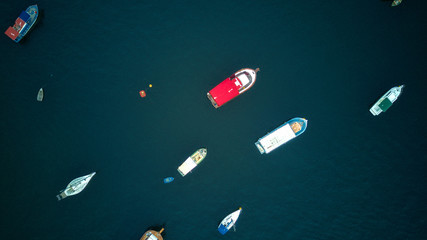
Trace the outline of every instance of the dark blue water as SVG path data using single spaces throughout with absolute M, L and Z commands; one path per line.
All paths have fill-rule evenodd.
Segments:
M 4 35 L 0 37 L 1 171 L 1 239 L 138 239 L 149 226 L 165 224 L 167 240 L 208 239 L 427 239 L 426 137 L 427 21 L 426 15 L 427 1 L 404 1 L 399 7 L 391 8 L 390 3 L 378 0 L 346 1 L 213 1 L 41 1 L 37 2 L 41 11 L 40 21 L 18 45 Z M 237 70 L 245 67 L 261 68 L 254 88 L 218 109 L 214 110 L 205 93 Z M 304 134 L 268 155 L 260 155 L 254 144 L 257 139 L 289 119 L 297 116 L 308 118 L 308 128 Z M 370 106 L 390 88 L 401 84 L 406 85 L 400 98 L 387 112 L 375 118 L 369 112 Z M 57 202 L 55 195 L 73 179 L 93 171 L 98 173 L 81 194 Z M 0 26 L 5 30 L 26 7 L 34 1 L 0 1 Z M 192 173 L 182 178 L 175 169 L 199 147 L 208 147 L 208 157 Z M 235 231 L 222 236 L 215 230 L 220 220 L 240 206 L 244 207 Z M 43 103 L 35 100 L 40 86 L 46 91 Z M 173 183 L 164 185 L 162 179 L 169 176 L 176 177 Z M 137 92 L 147 89 L 147 97 L 142 100 Z

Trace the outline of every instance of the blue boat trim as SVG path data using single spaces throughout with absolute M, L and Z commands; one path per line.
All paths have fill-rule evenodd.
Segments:
M 261 153 L 261 154 L 266 153 L 266 151 L 260 143 L 260 141 L 276 131 L 287 124 L 291 125 L 293 123 L 297 122 L 302 123 L 301 130 L 296 133 L 295 132 L 295 137 L 296 137 L 302 134 L 306 130 L 307 126 L 307 121 L 305 118 L 295 117 L 297 118 L 292 118 L 292 119 L 282 124 L 276 128 L 272 131 L 268 133 L 264 136 L 260 138 L 259 138 L 257 142 L 255 142 L 256 147 L 258 148 Z

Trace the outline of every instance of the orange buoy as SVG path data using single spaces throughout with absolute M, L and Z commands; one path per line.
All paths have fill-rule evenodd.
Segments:
M 146 97 L 146 94 L 144 90 L 141 90 L 139 93 L 142 98 Z

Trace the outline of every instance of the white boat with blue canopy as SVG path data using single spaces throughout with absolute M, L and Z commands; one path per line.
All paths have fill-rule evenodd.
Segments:
M 236 223 L 238 219 L 242 209 L 240 206 L 239 209 L 225 217 L 221 222 L 218 227 L 218 231 L 223 235 L 229 231 Z
M 386 93 L 370 108 L 370 112 L 375 116 L 376 116 L 383 112 L 386 112 L 392 105 L 397 99 L 400 95 L 404 86 L 405 85 L 401 85 L 399 86 L 391 88 L 387 93 Z
M 62 190 L 60 194 L 58 195 L 57 196 L 58 201 L 69 196 L 75 195 L 81 192 L 87 185 L 92 178 L 96 173 L 97 172 L 93 172 L 93 173 L 77 178 L 73 180 L 67 185 L 66 189 Z
M 298 136 L 302 134 L 306 129 L 308 121 L 306 119 L 297 117 L 290 120 L 286 122 L 274 130 L 258 140 L 255 144 L 261 154 L 267 154 L 284 144 Z

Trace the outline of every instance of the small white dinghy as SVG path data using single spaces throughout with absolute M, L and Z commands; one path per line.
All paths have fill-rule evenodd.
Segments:
M 41 102 L 43 100 L 44 94 L 43 88 L 40 88 L 38 92 L 37 98 L 38 99 L 36 100 Z
M 96 173 L 97 172 L 94 172 L 85 176 L 80 177 L 73 180 L 67 185 L 66 189 L 62 190 L 60 194 L 58 196 L 57 194 L 58 201 L 63 199 L 69 196 L 75 195 L 81 192 L 87 185 L 91 179 Z
M 222 220 L 218 227 L 218 231 L 223 235 L 229 231 L 231 227 L 233 227 L 237 221 L 239 217 L 240 213 L 242 209 L 240 206 L 239 209 L 236 211 L 230 214 Z

